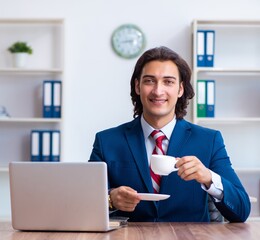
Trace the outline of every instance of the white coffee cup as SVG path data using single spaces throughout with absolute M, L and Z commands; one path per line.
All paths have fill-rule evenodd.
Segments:
M 171 172 L 179 170 L 176 168 L 175 167 L 175 163 L 176 165 L 177 161 L 175 158 L 175 157 L 164 155 L 154 155 L 154 153 L 151 157 L 151 168 L 155 174 L 162 175 L 169 175 Z

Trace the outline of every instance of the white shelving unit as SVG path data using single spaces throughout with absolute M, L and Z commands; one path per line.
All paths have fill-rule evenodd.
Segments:
M 9 192 L 8 169 L 8 163 L 12 161 L 30 161 L 30 133 L 32 129 L 61 130 L 61 161 L 62 159 L 62 137 L 63 117 L 59 118 L 44 118 L 42 113 L 43 105 L 42 101 L 43 85 L 43 80 L 61 80 L 64 88 L 64 66 L 63 62 L 64 56 L 64 19 L 0 19 L 0 81 L 0 105 L 5 106 L 11 118 L 0 118 L 0 194 L 1 198 L 0 205 L 0 219 L 10 218 L 10 205 Z M 29 56 L 28 62 L 26 68 L 13 68 L 11 55 L 6 49 L 16 41 L 26 41 L 33 49 L 33 54 Z
M 224 138 L 227 150 L 233 165 L 243 184 L 252 199 L 252 207 L 250 219 L 260 219 L 260 162 L 259 158 L 260 154 L 260 106 L 259 108 L 260 99 L 260 21 L 228 21 L 200 20 L 194 20 L 192 26 L 193 50 L 193 83 L 195 94 L 197 91 L 197 80 L 215 80 L 215 88 L 216 92 L 215 99 L 215 118 L 201 118 L 197 117 L 197 100 L 195 96 L 193 103 L 193 123 L 220 130 Z M 197 67 L 197 41 L 196 36 L 197 30 L 215 30 L 215 56 L 214 67 Z

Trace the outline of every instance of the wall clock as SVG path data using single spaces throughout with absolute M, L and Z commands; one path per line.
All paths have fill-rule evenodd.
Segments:
M 116 29 L 113 31 L 111 40 L 113 49 L 117 55 L 124 58 L 129 59 L 133 58 L 139 55 L 143 50 L 145 46 L 145 42 L 146 42 L 144 33 L 142 32 L 140 28 L 135 25 L 131 24 L 125 24 L 120 26 Z

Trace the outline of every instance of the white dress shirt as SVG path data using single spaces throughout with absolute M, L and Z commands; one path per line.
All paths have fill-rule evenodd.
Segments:
M 150 166 L 150 158 L 152 154 L 155 144 L 155 143 L 152 137 L 151 138 L 151 133 L 155 130 L 161 130 L 167 138 L 163 140 L 162 145 L 164 152 L 166 153 L 168 148 L 169 140 L 170 138 L 176 123 L 176 118 L 175 118 L 161 129 L 155 129 L 146 122 L 142 114 L 141 121 L 141 125 L 142 127 L 145 140 L 145 144 L 147 153 L 147 157 L 149 166 Z M 210 195 L 214 197 L 215 201 L 220 201 L 223 197 L 223 185 L 221 181 L 221 177 L 217 174 L 210 170 L 212 177 L 212 182 L 211 187 L 207 189 L 205 185 L 201 184 L 202 189 L 209 193 Z

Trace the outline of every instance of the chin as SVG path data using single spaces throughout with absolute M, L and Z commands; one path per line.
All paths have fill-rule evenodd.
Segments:
M 150 115 L 157 118 L 168 117 L 169 115 L 169 113 L 160 111 L 158 111 L 154 112 L 156 111 L 152 112 L 151 111 Z

